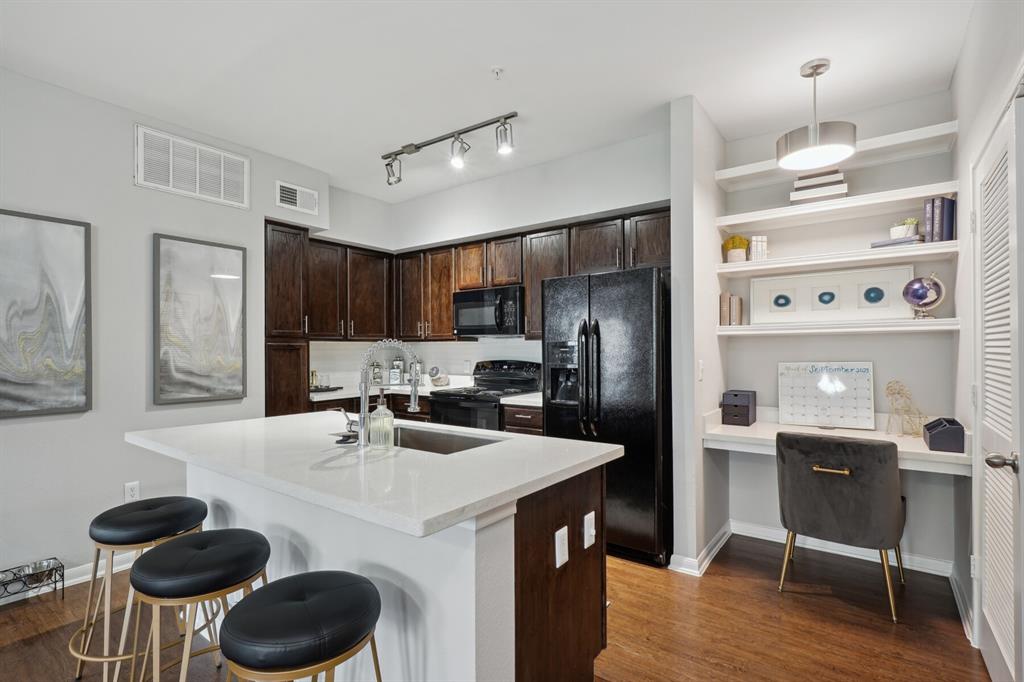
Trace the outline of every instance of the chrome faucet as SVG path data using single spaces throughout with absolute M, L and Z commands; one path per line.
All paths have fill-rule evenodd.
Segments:
M 400 350 L 411 368 L 410 375 L 411 394 L 407 411 L 412 413 L 419 412 L 418 403 L 418 387 L 420 379 L 420 364 L 418 356 L 404 342 L 393 339 L 383 339 L 374 343 L 364 352 L 360 372 L 360 413 L 358 427 L 358 443 L 362 446 L 368 445 L 368 427 L 370 372 L 370 365 L 376 353 L 387 348 Z M 381 388 L 404 385 L 400 384 L 384 384 Z M 352 432 L 352 420 L 349 420 L 347 428 Z

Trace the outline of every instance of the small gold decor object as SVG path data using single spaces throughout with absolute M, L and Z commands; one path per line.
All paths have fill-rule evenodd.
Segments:
M 890 408 L 889 418 L 887 424 L 886 433 L 907 435 L 920 437 L 923 433 L 923 426 L 927 418 L 914 403 L 911 392 L 901 381 L 893 380 L 886 384 L 886 396 L 889 402 Z

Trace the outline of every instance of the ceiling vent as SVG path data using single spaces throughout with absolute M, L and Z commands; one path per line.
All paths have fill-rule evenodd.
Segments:
M 283 207 L 313 215 L 318 215 L 318 191 L 281 181 L 277 181 L 276 185 L 277 191 L 277 206 Z
M 135 185 L 142 186 L 242 208 L 249 208 L 250 159 L 226 151 L 140 125 L 136 125 L 135 149 L 136 153 Z

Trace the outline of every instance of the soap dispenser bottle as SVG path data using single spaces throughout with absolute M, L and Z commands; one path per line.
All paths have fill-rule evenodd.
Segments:
M 371 449 L 388 449 L 394 446 L 394 413 L 387 408 L 383 389 L 381 389 L 377 408 L 369 416 L 369 445 Z

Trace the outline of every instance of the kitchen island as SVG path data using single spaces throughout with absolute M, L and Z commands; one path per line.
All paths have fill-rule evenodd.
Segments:
M 502 680 L 593 679 L 592 665 L 604 642 L 604 464 L 623 455 L 621 446 L 400 421 L 397 447 L 382 451 L 336 444 L 337 434 L 345 429 L 345 417 L 333 411 L 133 432 L 128 432 L 125 441 L 186 463 L 188 494 L 205 500 L 211 509 L 205 528 L 247 527 L 265 534 L 273 546 L 268 571 L 272 579 L 310 570 L 341 569 L 365 575 L 379 587 L 383 606 L 377 637 L 385 680 Z M 360 654 L 347 664 L 347 679 L 373 679 L 368 654 Z M 555 531 L 566 528 L 569 561 L 555 567 Z M 586 533 L 584 519 L 593 511 L 594 533 Z

